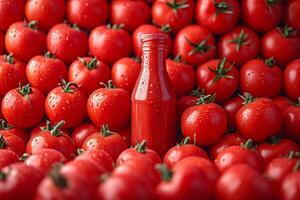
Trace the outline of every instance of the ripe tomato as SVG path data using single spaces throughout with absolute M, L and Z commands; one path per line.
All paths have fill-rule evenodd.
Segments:
M 55 25 L 62 22 L 64 18 L 65 14 L 65 1 L 63 0 L 28 0 L 26 3 L 25 10 L 25 14 L 27 19 L 31 21 L 33 20 L 38 22 L 40 28 L 46 31 L 48 31 Z
M 205 146 L 211 145 L 217 141 L 225 132 L 227 128 L 227 118 L 226 113 L 222 107 L 217 104 L 213 103 L 209 103 L 211 96 L 210 95 L 199 98 L 196 106 L 193 106 L 185 110 L 181 118 L 181 129 L 185 137 L 190 137 L 192 142 L 198 145 Z M 209 101 L 206 103 L 204 102 Z
M 283 76 L 283 82 L 284 90 L 287 96 L 295 100 L 299 97 L 300 97 L 300 59 L 297 59 L 292 62 L 285 68 Z
M 89 37 L 89 49 L 92 55 L 96 57 L 100 60 L 108 64 L 112 65 L 119 59 L 123 57 L 129 56 L 131 52 L 131 38 L 129 34 L 129 33 L 122 29 L 122 25 L 114 25 L 112 26 L 100 26 L 92 30 Z M 112 49 L 114 50 L 112 53 Z
M 172 168 L 180 161 L 184 159 L 185 158 L 192 156 L 205 158 L 208 159 L 208 157 L 205 151 L 193 144 L 190 144 L 190 138 L 188 137 L 184 138 L 181 143 L 169 149 L 165 155 L 163 161 L 166 166 L 171 169 Z
M 282 17 L 283 11 L 283 6 L 281 2 L 281 1 L 274 0 L 276 1 L 264 0 L 242 0 L 241 3 L 241 12 L 244 23 L 254 29 L 255 31 L 260 32 L 265 32 L 271 30 L 271 29 L 276 27 L 280 22 Z
M 216 199 L 221 200 L 254 200 L 252 199 L 261 200 L 272 200 L 277 199 L 274 191 L 270 181 L 262 176 L 259 172 L 244 164 L 239 164 L 231 167 L 222 174 L 217 183 L 216 188 Z
M 186 64 L 182 62 L 180 57 L 178 57 L 173 60 L 169 59 L 166 60 L 166 69 L 170 79 L 172 85 L 178 97 L 179 97 L 188 93 L 191 92 L 194 86 L 195 82 L 195 77 L 194 70 L 191 66 Z
M 282 80 L 282 74 L 281 69 L 274 63 L 276 62 L 272 57 L 264 61 L 261 59 L 256 59 L 250 60 L 243 65 L 240 71 L 240 89 L 242 93 L 248 92 L 249 93 L 256 97 L 273 97 L 279 94 L 281 90 Z
M 14 58 L 12 54 L 8 54 L 10 55 L 4 55 L 0 56 L 0 96 L 4 96 L 8 91 L 17 87 L 18 87 L 19 83 L 24 84 L 28 81 L 27 80 L 25 70 L 25 64 L 22 62 Z
M 133 59 L 128 57 L 124 57 L 115 62 L 112 68 L 112 80 L 115 85 L 119 88 L 122 88 L 126 90 L 131 93 L 135 85 L 137 79 L 139 75 L 141 68 L 140 60 L 136 58 Z
M 132 42 L 133 50 L 135 54 L 135 56 L 140 57 L 142 56 L 142 48 L 141 37 L 143 34 L 154 33 L 165 33 L 169 31 L 167 27 L 163 27 L 160 29 L 157 27 L 151 24 L 144 24 L 140 26 L 133 32 L 132 37 Z M 167 47 L 167 54 L 168 56 L 171 52 L 172 48 L 172 39 L 170 35 L 168 33 L 167 36 L 167 43 L 166 41 Z
M 21 156 L 25 151 L 25 141 L 21 138 L 18 136 L 8 132 L 3 132 L 5 133 L 1 133 L 0 138 L 0 149 L 5 149 L 10 150 L 14 152 L 19 156 Z
M 26 144 L 29 138 L 29 134 L 23 129 L 18 128 L 14 127 L 7 123 L 8 122 L 2 119 L 0 119 L 0 134 L 10 134 L 20 137 Z
M 129 93 L 123 89 L 113 87 L 110 80 L 106 88 L 101 88 L 93 92 L 89 97 L 87 104 L 87 111 L 90 119 L 98 128 L 107 123 L 112 130 L 119 130 L 123 128 L 123 127 L 127 125 L 130 119 L 130 112 L 131 106 Z
M 72 133 L 72 139 L 76 147 L 79 148 L 81 147 L 85 139 L 92 134 L 99 131 L 98 130 L 97 127 L 96 128 L 93 124 L 87 123 L 83 123 L 85 124 L 81 124 L 75 128 L 74 129 Z
M 174 42 L 173 51 L 173 55 L 177 56 L 177 54 L 181 56 L 183 61 L 185 61 L 192 66 L 196 66 L 214 58 L 216 54 L 215 39 L 211 32 L 202 26 L 196 25 L 189 25 L 179 31 L 176 36 Z
M 101 149 L 106 151 L 112 156 L 113 160 L 117 160 L 118 157 L 120 153 L 126 149 L 127 149 L 127 146 L 125 142 L 122 137 L 118 134 L 109 130 L 107 125 L 103 125 L 101 132 L 98 132 L 91 135 L 85 140 L 82 146 L 83 149 L 89 151 L 87 150 L 97 149 Z
M 15 22 L 20 21 L 22 21 L 24 18 L 24 11 L 25 1 L 23 0 L 6 0 L 0 2 L 0 29 L 5 32 L 9 27 L 9 26 Z
M 240 10 L 238 1 L 236 0 L 198 0 L 196 6 L 196 20 L 199 24 L 204 26 L 209 29 L 212 33 L 217 34 L 225 33 L 226 32 L 230 30 L 237 22 L 239 15 Z
M 237 66 L 241 66 L 249 60 L 252 59 L 256 58 L 259 53 L 260 53 L 260 40 L 257 34 L 249 28 L 245 26 L 238 26 L 234 28 L 229 32 L 223 35 L 220 39 L 218 43 L 218 51 L 219 57 L 227 57 L 228 60 L 234 62 Z
M 40 149 L 28 157 L 24 162 L 26 165 L 34 167 L 40 171 L 43 175 L 47 175 L 50 171 L 54 165 L 54 164 L 58 163 L 62 163 L 66 161 L 66 159 L 64 155 L 55 149 L 46 148 L 44 149 Z
M 288 107 L 292 106 L 293 101 L 288 98 L 284 96 L 277 96 L 273 98 L 272 99 L 277 106 L 278 106 L 282 113 L 283 114 Z
M 293 0 L 289 0 L 287 5 L 286 8 L 285 12 L 286 16 L 286 20 L 288 24 L 299 31 L 300 31 L 300 23 L 299 19 L 300 15 L 300 2 L 298 1 Z
M 105 83 L 109 80 L 110 76 L 110 70 L 109 66 L 104 63 L 96 58 L 86 57 L 82 58 L 79 58 L 70 65 L 69 72 L 69 76 L 68 80 L 77 84 L 80 89 L 81 89 L 88 95 L 94 91 L 94 90 L 98 89 L 101 82 Z
M 0 30 L 0 54 L 3 54 L 5 50 L 5 40 L 4 35 Z
M 67 3 L 67 8 L 66 12 L 68 20 L 72 23 L 77 25 L 82 28 L 90 30 L 100 25 L 102 25 L 106 23 L 108 18 L 109 9 L 108 4 L 106 0 L 79 0 L 81 1 L 75 0 L 69 0 Z
M 0 169 L 4 168 L 6 166 L 10 165 L 19 161 L 18 156 L 14 151 L 7 149 L 0 149 Z
M 274 57 L 274 58 L 279 65 L 284 68 L 285 66 L 291 62 L 291 61 L 300 57 L 300 38 L 297 34 L 295 30 L 290 27 L 285 26 L 287 27 L 285 27 L 281 29 L 273 29 L 266 33 L 263 37 L 261 42 L 262 46 L 262 55 L 266 58 Z
M 126 143 L 129 148 L 131 145 L 131 125 L 127 125 L 126 127 L 118 131 L 118 134 L 122 136 L 122 137 Z
M 286 110 L 283 114 L 283 131 L 285 136 L 292 139 L 294 141 L 298 143 L 300 143 L 300 138 L 299 134 L 300 130 L 300 99 L 299 97 L 298 103 L 293 106 L 291 106 L 288 108 Z
M 294 172 L 287 175 L 282 181 L 280 193 L 280 199 L 285 200 L 296 200 L 299 198 L 300 194 L 300 186 L 299 182 L 300 176 L 299 168 L 294 168 L 298 170 Z
M 228 126 L 229 128 L 234 130 L 236 126 L 236 114 L 241 107 L 243 107 L 243 102 L 246 101 L 242 98 L 249 98 L 247 97 L 240 96 L 236 96 L 232 98 L 231 98 L 224 102 L 222 106 L 226 112 L 227 114 L 228 122 Z M 246 95 L 248 95 L 247 93 Z
M 146 1 L 140 0 L 113 0 L 110 5 L 110 19 L 113 24 L 123 24 L 125 30 L 132 32 L 138 27 L 143 24 L 146 24 L 149 20 L 150 14 L 150 10 L 149 6 Z
M 10 124 L 19 128 L 27 128 L 32 127 L 41 121 L 44 116 L 45 112 L 44 106 L 45 98 L 43 94 L 36 88 L 32 87 L 31 88 L 29 84 L 21 87 L 11 90 L 3 97 L 2 104 L 2 112 L 4 117 L 8 122 Z
M 64 127 L 67 128 L 72 128 L 78 125 L 83 121 L 86 116 L 86 107 L 87 97 L 85 93 L 81 89 L 77 88 L 77 84 L 70 82 L 62 81 L 62 85 L 51 90 L 46 98 L 45 103 L 45 108 L 47 116 L 53 123 L 57 123 L 63 119 L 66 123 Z M 76 109 L 76 114 L 73 113 Z
M 47 38 L 47 49 L 52 53 L 58 58 L 65 62 L 65 63 L 70 64 L 79 57 L 82 57 L 86 55 L 88 51 L 88 40 L 87 35 L 83 32 L 77 27 L 73 25 L 72 28 L 70 25 L 61 23 L 56 25 L 52 27 L 48 33 Z
M 155 24 L 161 27 L 162 26 L 168 25 L 170 27 L 171 31 L 176 33 L 177 32 L 184 27 L 192 23 L 194 12 L 194 1 L 192 0 L 156 0 L 152 6 L 152 17 L 154 24 Z
M 41 129 L 39 133 L 35 133 L 35 134 L 31 136 L 30 140 L 28 141 L 26 149 L 27 153 L 32 153 L 34 154 L 38 152 L 42 149 L 49 148 L 56 150 L 63 154 L 68 160 L 74 158 L 75 148 L 73 142 L 70 137 L 69 137 L 65 131 L 61 131 L 60 128 L 64 125 L 65 121 L 61 121 L 49 129 L 47 129 L 47 127 Z
M 14 200 L 23 199 L 33 199 L 35 194 L 35 192 L 39 184 L 43 177 L 42 173 L 38 170 L 33 167 L 25 165 L 24 163 L 17 163 L 7 166 L 0 171 L 1 176 L 0 179 L 0 199 Z
M 208 61 L 201 65 L 197 67 L 196 75 L 197 83 L 199 87 L 204 89 L 207 94 L 216 94 L 216 102 L 223 102 L 230 98 L 234 94 L 238 87 L 239 81 L 239 73 L 237 69 L 233 63 L 228 62 L 226 58 L 216 59 Z
M 61 79 L 66 79 L 67 75 L 67 66 L 61 60 L 54 57 L 54 55 L 48 52 L 43 56 L 37 56 L 32 58 L 28 63 L 26 67 L 26 72 L 27 78 L 30 84 L 38 89 L 43 93 L 46 94 L 54 88 L 60 83 Z
M 271 136 L 279 133 L 281 127 L 282 117 L 281 112 L 275 103 L 271 99 L 265 98 L 260 98 L 249 103 L 244 106 L 237 112 L 236 117 L 236 124 L 238 132 L 244 137 L 253 139 L 256 142 L 261 142 Z

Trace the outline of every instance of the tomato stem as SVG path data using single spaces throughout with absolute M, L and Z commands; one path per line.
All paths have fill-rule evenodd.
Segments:
M 279 3 L 280 3 L 281 0 L 267 0 L 268 6 L 272 7 Z
M 0 119 L 0 130 L 9 130 L 13 128 L 13 127 L 9 125 L 7 121 L 3 119 Z
M 18 89 L 17 88 L 17 92 L 23 96 L 25 96 L 28 100 L 29 98 L 29 94 L 33 93 L 32 92 L 32 88 L 31 90 L 30 84 L 26 84 L 25 86 L 20 85 Z
M 182 61 L 181 57 L 182 59 L 181 55 L 178 55 L 172 60 L 178 63 L 181 63 Z
M 291 150 L 293 151 L 290 151 L 287 157 L 289 159 L 293 159 L 295 156 L 295 151 Z
M 173 173 L 172 171 L 168 169 L 165 165 L 161 164 L 156 164 L 155 167 L 159 172 L 162 180 L 168 182 L 171 180 Z
M 245 33 L 243 29 L 242 29 L 239 35 L 238 36 L 234 36 L 234 38 L 228 42 L 231 43 L 236 44 L 236 51 L 240 51 L 240 48 L 243 46 L 249 45 L 250 43 L 249 39 L 248 41 L 248 37 Z
M 178 10 L 188 8 L 189 6 L 189 4 L 187 4 L 187 0 L 183 1 L 180 3 L 177 2 L 177 0 L 173 0 L 172 2 L 166 1 L 166 5 L 170 7 L 176 15 L 178 14 Z
M 3 149 L 7 147 L 7 143 L 3 135 L 0 135 L 0 149 Z
M 72 93 L 74 92 L 74 88 L 71 88 L 72 86 L 76 88 L 78 88 L 77 84 L 73 82 L 67 82 L 66 80 L 62 79 L 61 81 L 61 85 L 64 92 L 67 93 Z
M 24 161 L 31 155 L 27 153 L 23 153 L 19 158 L 19 161 Z
M 199 87 L 196 89 L 191 91 L 190 95 L 192 96 L 199 97 L 205 94 L 205 93 L 204 89 L 200 89 L 200 87 Z
M 7 176 L 4 172 L 0 171 L 0 180 L 3 181 L 5 180 Z
M 136 144 L 136 146 L 134 147 L 137 152 L 142 153 L 146 153 L 147 148 L 147 144 L 146 140 L 144 140 L 140 143 Z
M 295 172 L 299 171 L 300 167 L 300 159 L 298 159 L 294 167 L 293 168 L 293 172 Z
M 65 123 L 64 119 L 63 121 L 62 119 L 60 122 L 55 125 L 54 126 L 51 131 L 50 131 L 52 135 L 57 137 L 62 135 L 63 134 L 60 130 L 60 129 Z
M 276 64 L 276 61 L 274 57 L 270 57 L 270 58 L 264 60 L 266 61 L 264 61 L 267 66 L 272 67 Z
M 140 57 L 135 57 L 137 56 L 130 58 L 137 63 L 141 64 L 141 60 L 142 61 Z
M 216 95 L 215 93 L 211 95 L 201 95 L 197 100 L 196 105 L 200 105 L 204 104 L 213 103 L 215 101 Z
M 183 38 L 187 41 L 187 43 L 193 47 L 193 49 L 187 54 L 190 56 L 191 56 L 199 52 L 202 54 L 208 52 L 212 47 L 208 45 L 207 44 L 208 41 L 211 36 L 210 34 L 207 38 L 199 42 L 200 43 L 195 43 L 191 41 L 186 37 Z
M 287 25 L 286 25 L 282 28 L 277 28 L 281 33 L 284 37 L 289 38 L 287 37 L 295 36 L 297 34 L 297 30 Z
M 274 145 L 279 144 L 281 140 L 280 137 L 276 136 L 271 136 L 267 141 L 267 143 Z
M 86 151 L 80 148 L 77 148 L 76 150 L 76 154 L 79 155 L 83 154 L 83 153 Z
M 50 53 L 52 52 L 47 51 L 44 55 L 44 57 L 52 59 L 55 58 L 54 54 Z
M 122 29 L 124 28 L 124 24 L 112 24 L 114 25 L 110 24 L 107 24 L 106 28 L 107 27 L 109 29 L 117 30 Z
M 70 27 L 75 30 L 80 31 L 81 31 L 81 30 L 77 24 L 71 24 Z
M 248 139 L 245 143 L 241 143 L 241 147 L 245 148 L 246 149 L 250 149 L 251 150 L 256 148 L 256 145 L 252 139 Z
M 108 137 L 108 136 L 112 135 L 112 133 L 109 129 L 109 128 L 108 124 L 104 124 L 101 128 L 101 133 L 104 137 Z
M 188 136 L 189 137 L 186 137 L 183 139 L 182 140 L 177 146 L 181 146 L 185 145 L 190 144 L 191 140 L 192 139 Z
M 214 0 L 214 3 L 213 3 L 215 7 L 216 11 L 215 16 L 219 16 L 218 15 L 223 13 L 224 14 L 233 14 L 233 12 L 231 10 L 231 6 L 227 3 L 224 1 L 217 2 Z
M 257 99 L 253 97 L 250 93 L 246 92 L 245 91 L 244 95 L 238 95 L 245 101 L 241 104 L 246 105 L 256 100 Z
M 30 21 L 27 25 L 28 28 L 35 30 L 39 29 L 38 28 L 37 25 L 38 27 L 38 21 L 32 20 L 34 21 Z
M 49 175 L 49 177 L 53 180 L 54 184 L 60 188 L 64 188 L 68 187 L 68 183 L 65 177 L 59 172 L 62 166 L 61 164 L 55 164 Z
M 117 87 L 113 84 L 112 80 L 110 80 L 106 83 L 108 84 L 106 84 L 102 82 L 99 84 L 102 85 L 107 89 L 113 89 Z
M 16 63 L 15 62 L 15 61 L 14 57 L 12 53 L 11 53 L 7 55 L 4 55 L 4 59 L 7 63 L 12 64 Z
M 47 132 L 48 131 L 50 131 L 54 128 L 51 126 L 51 122 L 48 120 L 46 120 L 46 125 L 42 127 L 40 127 L 40 130 Z
M 233 76 L 227 75 L 227 73 L 231 71 L 233 67 L 233 62 L 228 68 L 224 68 L 226 64 L 227 60 L 227 59 L 225 56 L 218 64 L 216 69 L 211 69 L 213 68 L 209 67 L 208 68 L 210 71 L 215 73 L 216 75 L 210 84 L 210 86 L 214 85 L 216 82 L 222 78 L 233 79 Z
M 170 30 L 172 30 L 170 25 L 168 24 L 161 26 L 160 30 L 165 33 L 168 33 L 172 31 Z

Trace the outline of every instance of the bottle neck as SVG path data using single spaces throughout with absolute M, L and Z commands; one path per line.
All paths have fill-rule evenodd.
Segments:
M 152 41 L 147 41 L 143 43 L 143 45 L 142 50 L 143 48 L 142 66 L 144 69 L 148 69 L 151 71 L 163 71 L 167 70 L 165 68 L 166 62 L 165 64 L 166 58 L 165 41 L 163 40 L 150 40 Z

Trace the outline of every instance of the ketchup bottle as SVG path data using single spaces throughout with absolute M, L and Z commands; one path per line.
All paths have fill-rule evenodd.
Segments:
M 176 138 L 176 96 L 169 79 L 166 69 L 166 42 L 167 36 L 163 33 L 155 33 L 151 34 L 142 34 L 142 69 L 132 94 L 132 146 L 145 140 L 147 141 L 147 145 L 150 149 L 154 150 L 162 156 L 164 155 L 169 148 L 175 144 Z

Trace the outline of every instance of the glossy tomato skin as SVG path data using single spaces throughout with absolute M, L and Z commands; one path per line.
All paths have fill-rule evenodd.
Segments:
M 300 107 L 298 106 L 292 106 L 288 108 L 287 108 L 285 112 L 283 114 L 283 131 L 285 136 L 300 144 L 300 138 L 299 134 L 300 128 Z
M 196 6 L 196 20 L 199 24 L 204 26 L 209 29 L 212 33 L 217 34 L 221 34 L 226 32 L 230 30 L 237 22 L 239 16 L 240 10 L 238 1 L 234 0 L 217 1 L 211 0 L 198 0 Z M 221 2 L 226 3 L 226 10 L 225 8 L 223 12 L 222 9 L 218 10 L 218 5 L 217 7 L 215 3 L 219 3 Z
M 152 6 L 152 16 L 154 24 L 156 24 L 161 27 L 162 26 L 169 25 L 172 32 L 176 33 L 177 32 L 184 27 L 192 23 L 194 12 L 194 2 L 193 0 L 181 1 L 183 0 L 178 1 L 166 0 L 156 0 Z M 180 6 L 176 7 L 179 3 Z
M 79 57 L 82 57 L 86 55 L 88 51 L 88 39 L 85 33 L 80 30 L 76 28 L 73 28 L 66 24 L 61 23 L 54 26 L 49 30 L 47 37 L 47 49 L 52 53 L 58 58 L 65 62 L 66 64 L 70 64 Z
M 228 127 L 234 129 L 236 126 L 236 114 L 239 110 L 239 109 L 243 107 L 243 103 L 244 101 L 240 96 L 236 96 L 234 97 L 229 99 L 223 103 L 222 107 L 223 107 L 227 114 L 228 120 Z
M 218 43 L 218 53 L 219 57 L 227 57 L 228 60 L 234 62 L 237 66 L 241 66 L 248 61 L 248 60 L 253 59 L 260 53 L 260 40 L 257 34 L 249 28 L 245 26 L 238 26 L 236 27 L 235 27 L 229 32 L 223 35 L 220 39 Z
M 79 148 L 81 147 L 85 139 L 92 134 L 99 131 L 99 129 L 92 124 L 90 123 L 84 123 L 79 125 L 75 128 L 74 129 L 72 133 L 72 139 L 76 147 Z
M 67 4 L 67 17 L 71 23 L 76 24 L 80 27 L 89 30 L 91 30 L 96 27 L 100 25 L 102 25 L 106 23 L 108 18 L 109 8 L 108 4 L 106 0 L 83 0 L 79 1 L 75 0 L 69 0 Z
M 298 171 L 296 171 L 296 172 L 288 174 L 282 181 L 280 193 L 280 199 L 285 200 L 296 200 L 299 198 L 300 194 L 300 183 L 299 185 L 300 172 Z
M 24 140 L 18 136 L 12 133 L 6 132 L 2 133 L 1 132 L 0 139 L 1 148 L 0 149 L 5 149 L 10 150 L 14 152 L 19 156 L 21 156 L 25 151 L 25 145 L 26 145 Z
M 0 54 L 3 54 L 5 50 L 5 40 L 4 35 L 0 30 Z
M 202 88 L 208 94 L 216 94 L 216 102 L 223 102 L 230 98 L 234 94 L 238 87 L 239 81 L 239 73 L 237 69 L 233 64 L 229 62 L 224 58 L 222 60 L 218 59 L 211 60 L 199 66 L 198 67 L 196 73 L 196 78 L 198 87 Z M 218 75 L 219 72 L 225 73 L 225 75 Z
M 196 105 L 198 97 L 196 96 L 189 95 L 187 96 L 181 96 L 177 101 L 177 117 L 179 120 L 179 122 L 184 111 L 188 108 Z
M 19 161 L 18 156 L 14 151 L 6 149 L 1 149 L 0 152 L 0 169 L 1 169 L 6 166 L 10 165 Z
M 300 23 L 298 19 L 299 19 L 300 15 L 299 16 L 300 10 L 300 5 L 299 1 L 290 0 L 287 5 L 286 8 L 285 12 L 286 16 L 286 20 L 288 24 L 299 31 L 300 31 Z
M 112 65 L 120 58 L 129 56 L 131 52 L 131 38 L 128 32 L 119 27 L 112 27 L 110 28 L 106 26 L 99 26 L 92 30 L 90 34 L 89 39 L 89 49 L 92 55 L 96 57 L 100 60 L 110 65 Z M 114 49 L 114 51 L 112 54 L 112 49 Z
M 271 136 L 279 133 L 281 126 L 282 120 L 282 116 L 281 112 L 275 103 L 271 99 L 265 98 L 259 98 L 253 102 L 246 105 L 239 110 L 236 115 L 236 123 L 238 132 L 243 136 L 247 138 L 250 138 L 256 142 L 261 142 Z
M 113 0 L 110 5 L 110 19 L 113 24 L 122 24 L 124 25 L 124 29 L 130 32 L 132 32 L 138 27 L 143 24 L 146 24 L 149 20 L 150 14 L 150 10 L 149 6 L 146 1 L 140 0 Z
M 4 134 L 5 136 L 5 134 L 18 136 L 20 138 L 21 138 L 26 144 L 28 140 L 30 135 L 29 135 L 27 131 L 23 129 L 14 127 L 10 125 L 4 120 L 0 119 L 0 124 L 1 122 L 0 129 L 0 134 Z
M 16 59 L 11 55 L 4 55 L 0 56 L 0 96 L 4 96 L 7 92 L 19 86 L 19 83 L 23 84 L 27 83 L 27 80 L 25 70 L 26 65 L 22 62 L 17 59 Z
M 180 55 L 183 61 L 186 61 L 189 65 L 194 66 L 201 64 L 209 60 L 213 59 L 216 55 L 215 39 L 211 32 L 206 29 L 205 27 L 197 25 L 189 25 L 180 30 L 176 35 L 174 42 L 173 49 L 173 55 Z M 204 43 L 201 47 L 196 48 L 201 42 Z
M 300 97 L 300 59 L 298 59 L 293 61 L 285 68 L 283 76 L 283 84 L 284 90 L 287 96 L 295 100 L 299 97 Z
M 25 165 L 24 163 L 16 163 L 5 167 L 1 169 L 1 173 L 3 173 L 6 175 L 5 179 L 1 179 L 0 182 L 0 198 L 3 199 L 15 200 L 22 199 L 33 199 L 36 189 L 38 186 L 43 177 L 42 173 L 38 170 L 33 167 Z
M 222 174 L 217 183 L 216 188 L 216 199 L 221 200 L 241 200 L 239 199 L 247 200 L 251 200 L 255 199 L 260 200 L 272 200 L 277 199 L 270 181 L 254 170 L 250 167 L 244 164 L 238 164 L 240 165 L 235 165 L 231 167 Z
M 64 62 L 59 59 L 49 56 L 49 58 L 46 54 L 45 56 L 38 56 L 31 58 L 26 67 L 26 72 L 27 78 L 30 84 L 38 89 L 43 93 L 46 94 L 52 90 L 54 88 L 58 86 L 58 85 L 61 81 L 61 79 L 66 79 L 67 77 L 67 67 L 64 63 Z
M 49 31 L 53 26 L 62 22 L 64 18 L 65 14 L 65 1 L 63 0 L 28 0 L 26 3 L 25 10 L 25 14 L 27 19 L 31 21 L 34 20 L 38 22 L 40 28 L 44 30 L 45 31 Z
M 278 64 L 279 65 L 283 68 L 291 62 L 291 61 L 300 57 L 300 37 L 296 34 L 292 34 L 285 36 L 280 30 L 276 29 L 272 29 L 263 36 L 261 41 L 262 47 L 262 55 L 266 58 L 274 57 L 274 58 Z
M 131 145 L 131 125 L 127 125 L 126 127 L 118 131 L 119 135 L 121 135 L 124 140 L 129 148 Z
M 258 32 L 265 32 L 271 30 L 271 29 L 276 27 L 280 22 L 283 14 L 283 7 L 282 3 L 278 1 L 268 3 L 268 1 L 254 0 L 242 0 L 241 3 L 241 12 L 244 23 Z
M 268 61 L 264 61 L 261 59 L 254 59 L 250 60 L 243 65 L 240 71 L 240 89 L 242 93 L 248 92 L 249 93 L 256 97 L 273 97 L 279 94 L 281 90 L 282 80 L 282 73 L 281 69 L 277 66 L 272 64 L 267 64 Z
M 272 99 L 277 106 L 278 106 L 282 113 L 283 114 L 288 107 L 292 106 L 293 101 L 288 98 L 284 96 L 277 96 L 273 98 Z
M 32 127 L 37 124 L 41 121 L 45 114 L 44 104 L 45 100 L 44 96 L 38 89 L 31 87 L 31 88 L 32 92 L 30 94 L 26 95 L 21 94 L 20 91 L 23 89 L 18 88 L 11 90 L 3 97 L 2 104 L 2 110 L 4 118 L 8 121 L 8 123 L 19 128 L 27 128 Z M 25 85 L 27 86 L 22 86 L 22 88 L 30 87 L 31 86 Z
M 9 27 L 12 24 L 18 21 L 22 21 L 24 18 L 24 11 L 25 1 L 23 0 L 7 0 L 5 1 L 1 1 L 0 6 L 0 29 L 5 32 Z

